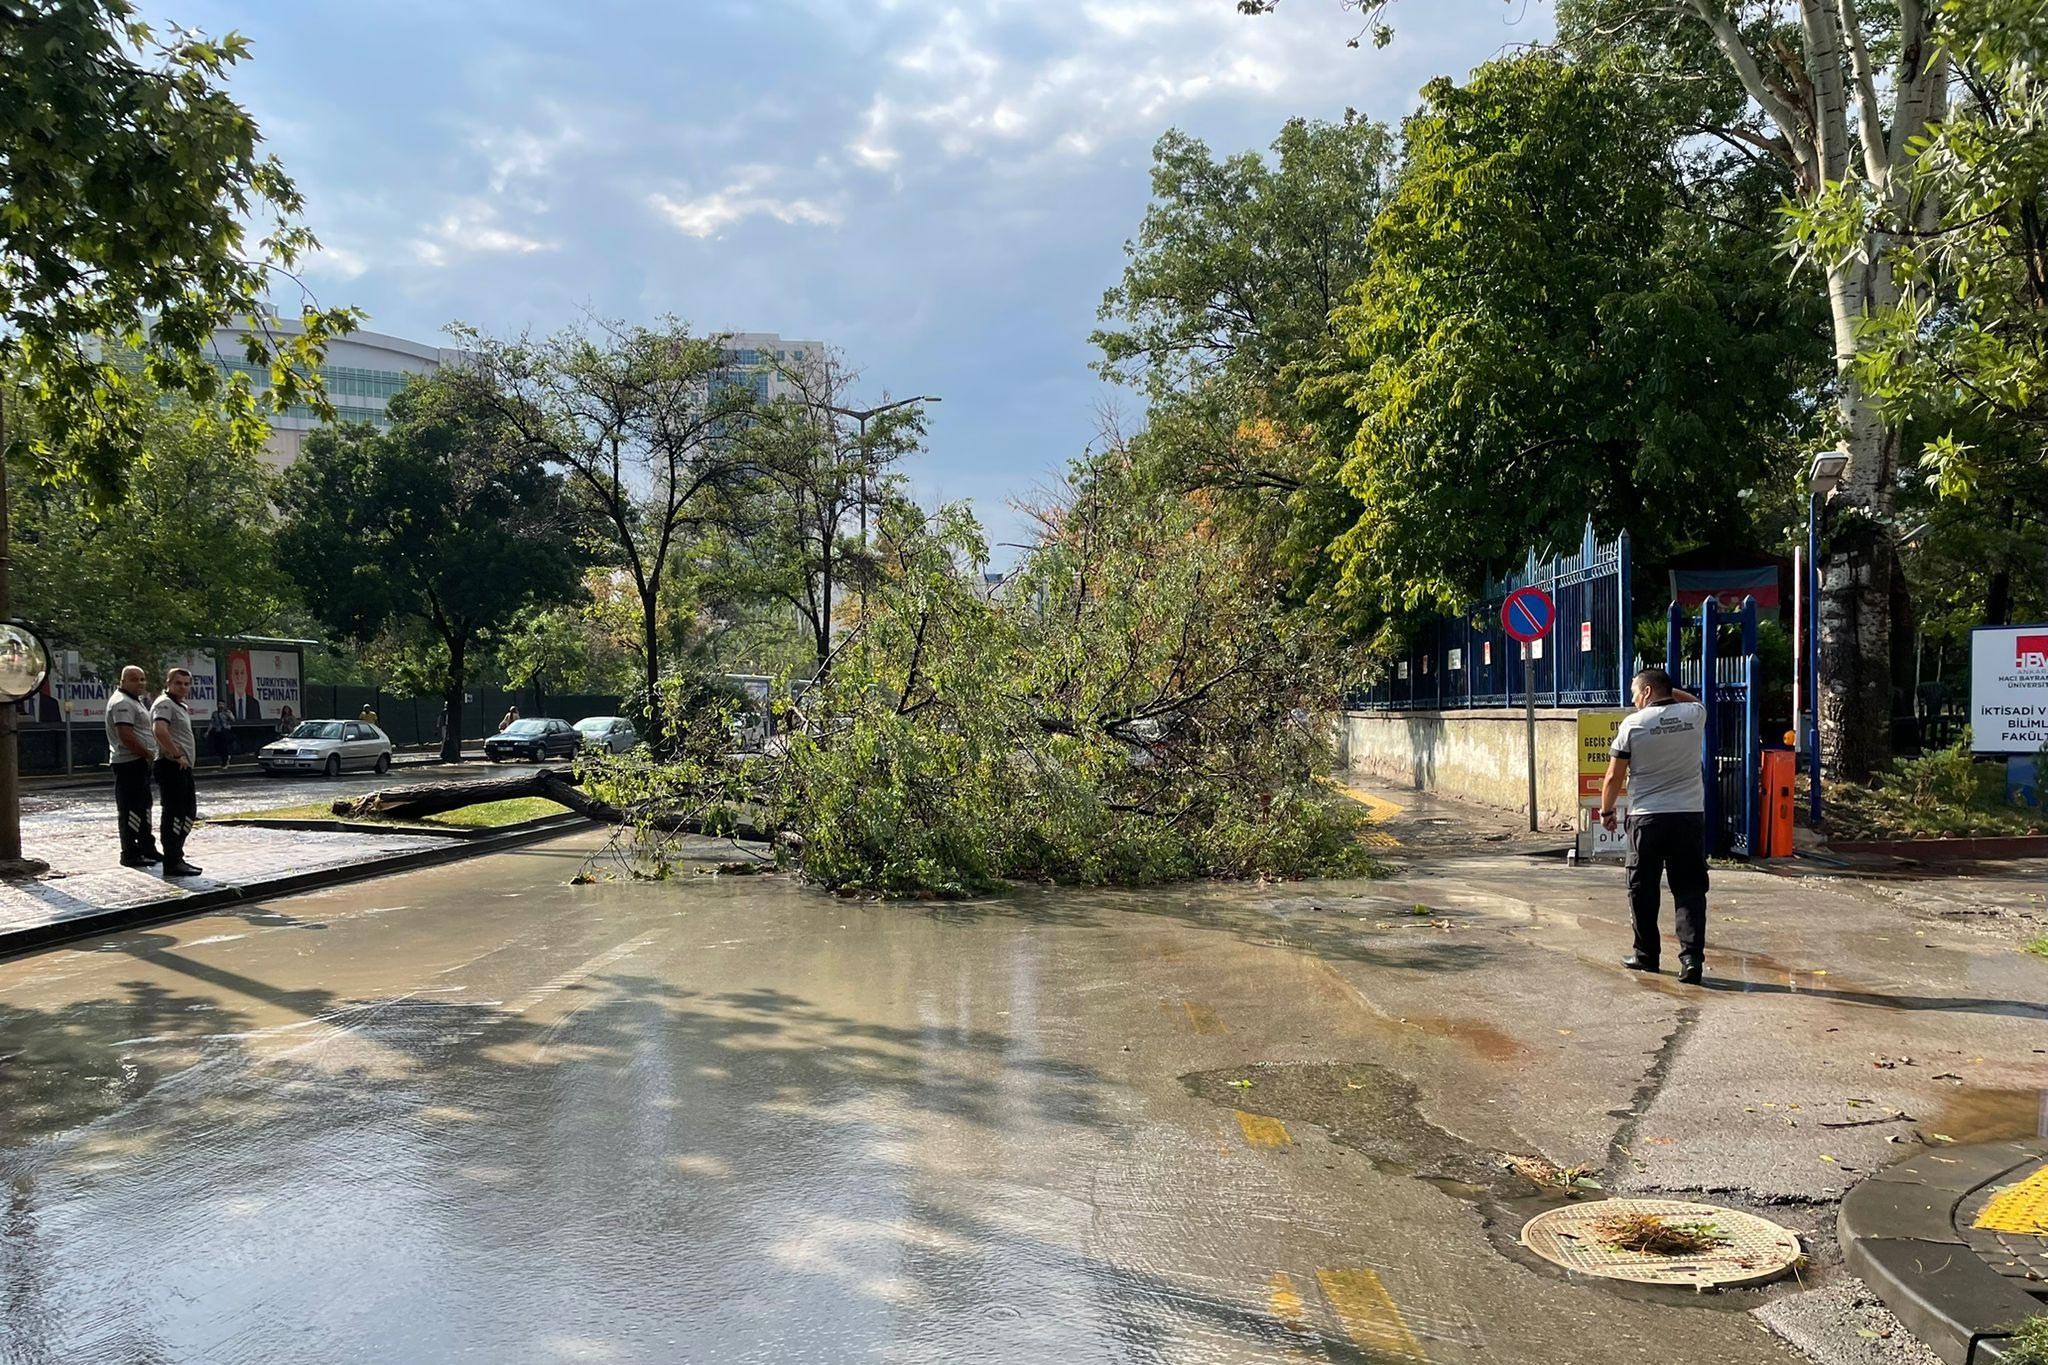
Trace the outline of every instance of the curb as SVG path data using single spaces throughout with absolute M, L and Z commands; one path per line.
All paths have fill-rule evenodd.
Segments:
M 279 898 L 431 867 L 551 839 L 590 821 L 571 814 L 488 832 L 488 837 L 450 839 L 446 846 L 412 851 L 340 866 L 205 891 L 179 899 L 108 910 L 0 934 L 0 961 L 78 939 L 198 916 L 227 906 Z
M 1981 1259 L 1956 1225 L 1958 1210 L 1969 1197 L 2017 1169 L 2048 1157 L 2048 1138 L 1925 1151 L 1880 1171 L 1852 1189 L 1839 1208 L 1837 1230 L 1848 1269 L 1874 1288 L 1887 1306 L 1948 1365 L 1987 1365 L 2007 1359 L 2001 1343 L 2019 1322 L 2044 1313 L 2044 1302 L 2023 1291 Z
M 106 786 L 110 779 L 108 767 L 102 765 L 66 774 L 22 774 L 21 793 L 25 796 L 45 792 L 100 788 Z M 222 769 L 210 764 L 193 769 L 201 790 L 209 783 L 266 777 L 307 776 L 311 774 L 271 774 L 254 762 Z M 393 755 L 392 769 L 438 766 L 443 763 L 437 752 L 401 751 Z M 465 753 L 461 762 L 485 762 L 480 750 L 473 755 Z
M 1936 839 L 1852 840 L 1832 841 L 1826 845 L 1827 851 L 1848 854 L 1881 854 L 1927 861 L 1997 860 L 2048 857 L 2048 835 L 2015 835 L 2011 836 L 1978 836 Z

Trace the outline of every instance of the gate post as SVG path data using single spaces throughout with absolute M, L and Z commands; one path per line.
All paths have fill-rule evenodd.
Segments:
M 1618 607 L 1618 696 L 1623 704 L 1627 704 L 1632 671 L 1631 665 L 1634 655 L 1633 638 L 1632 564 L 1630 540 L 1627 530 L 1622 530 L 1617 537 L 1618 555 L 1617 589 Z
M 1743 815 L 1741 824 L 1742 854 L 1750 859 L 1759 856 L 1760 736 L 1759 672 L 1757 654 L 1757 606 L 1753 596 L 1744 598 L 1741 617 L 1741 633 L 1745 706 L 1742 742 L 1742 789 Z
M 1717 599 L 1708 595 L 1701 609 L 1701 699 L 1705 708 L 1705 729 L 1702 760 L 1703 764 L 1707 851 L 1710 856 L 1720 851 L 1722 830 L 1718 764 L 1720 720 L 1719 713 L 1718 644 L 1719 611 Z

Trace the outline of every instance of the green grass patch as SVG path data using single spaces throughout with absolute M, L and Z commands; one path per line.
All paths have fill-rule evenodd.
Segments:
M 425 817 L 423 823 L 458 828 L 495 828 L 562 814 L 567 808 L 545 797 L 526 797 L 479 804 Z
M 2025 946 L 2025 952 L 2044 958 L 2048 958 L 2048 936 L 2043 936 L 2032 941 Z
M 426 817 L 419 821 L 402 821 L 380 816 L 349 818 L 347 823 L 388 823 L 396 826 L 462 828 L 498 828 L 563 813 L 566 808 L 545 797 L 526 797 L 482 803 Z M 224 819 L 256 819 L 340 823 L 345 819 L 334 814 L 328 802 L 312 802 L 235 814 Z

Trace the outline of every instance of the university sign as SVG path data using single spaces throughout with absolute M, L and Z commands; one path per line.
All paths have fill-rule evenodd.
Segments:
M 1981 754 L 2031 754 L 2048 747 L 2048 625 L 1978 628 L 1972 634 L 1971 698 L 1973 750 Z

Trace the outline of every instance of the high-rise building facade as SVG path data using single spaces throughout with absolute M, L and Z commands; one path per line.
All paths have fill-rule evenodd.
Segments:
M 382 333 L 358 331 L 330 342 L 321 372 L 338 421 L 385 426 L 387 402 L 413 377 L 424 376 L 461 357 L 462 351 L 429 345 Z M 323 424 L 310 407 L 295 405 L 282 413 L 269 415 L 271 434 L 266 446 L 266 460 L 281 469 L 296 460 L 306 435 Z M 268 367 L 252 365 L 245 358 L 246 326 L 217 330 L 212 339 L 212 359 L 226 374 L 245 373 L 256 391 L 268 387 Z M 281 320 L 270 325 L 278 335 L 296 335 L 300 329 L 296 322 Z
M 743 386 L 751 389 L 757 400 L 768 401 L 798 397 L 799 390 L 785 372 L 821 374 L 828 354 L 822 342 L 786 339 L 775 333 L 729 333 L 722 338 L 725 365 L 713 375 L 711 387 L 714 394 L 728 387 Z

